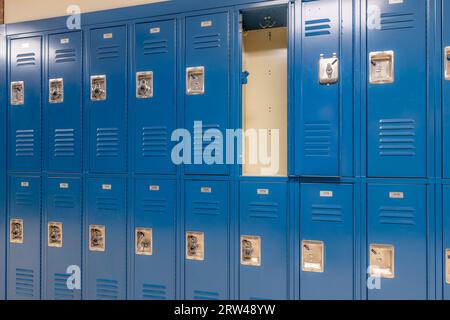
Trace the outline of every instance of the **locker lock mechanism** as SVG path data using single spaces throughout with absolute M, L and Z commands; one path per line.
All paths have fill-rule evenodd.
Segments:
M 106 100 L 107 95 L 106 88 L 106 76 L 104 75 L 100 75 L 96 76 L 91 76 L 91 100 L 94 101 L 99 101 Z
M 318 241 L 304 240 L 306 241 L 302 241 L 302 258 L 301 256 L 302 264 L 302 272 L 323 273 L 324 271 L 324 242 Z
M 324 54 L 320 54 L 319 67 L 319 83 L 325 85 L 329 85 L 337 83 L 339 80 L 339 60 L 336 53 L 333 53 L 332 58 L 325 58 Z
M 186 69 L 186 94 L 189 95 L 200 95 L 205 93 L 205 69 L 202 65 L 202 67 L 191 67 Z
M 446 283 L 449 284 L 450 284 L 450 249 L 446 249 L 445 255 L 446 273 Z
M 25 86 L 23 81 L 17 81 L 11 83 L 11 94 L 10 92 L 11 100 L 11 105 L 23 105 L 24 103 Z
M 151 256 L 152 254 L 152 242 L 153 244 L 152 235 L 152 229 L 144 228 L 136 228 L 136 255 L 142 255 Z
M 49 82 L 49 102 L 52 103 L 60 103 L 64 102 L 64 87 L 63 80 L 64 79 L 61 78 L 57 79 L 50 79 Z
M 145 99 L 152 98 L 153 96 L 153 73 L 154 72 L 151 71 L 147 72 L 138 72 L 136 75 L 136 97 L 140 99 Z
M 444 68 L 445 80 L 450 81 L 450 46 L 446 46 L 444 50 L 445 57 L 444 58 Z
M 91 251 L 104 252 L 105 250 L 105 226 L 101 225 L 90 225 L 89 230 L 90 237 L 89 246 L 89 250 Z
M 198 232 L 187 232 L 186 235 L 186 259 L 188 260 L 192 260 L 203 261 L 204 259 L 204 233 Z
M 394 82 L 394 51 L 380 51 L 378 52 L 371 52 L 369 55 L 369 74 L 370 72 L 369 82 L 372 84 L 386 84 Z
M 10 242 L 16 244 L 23 244 L 24 242 L 24 227 L 23 220 L 21 219 L 11 219 L 10 224 Z
M 375 277 L 391 279 L 395 277 L 394 263 L 395 261 L 394 252 L 394 248 L 392 245 L 370 244 L 370 263 L 369 272 L 371 276 Z
M 248 266 L 253 266 L 257 267 L 261 266 L 261 237 L 255 236 L 241 236 L 241 265 Z
M 50 247 L 61 248 L 63 245 L 63 229 L 62 223 L 56 222 L 49 222 L 48 225 L 48 246 Z

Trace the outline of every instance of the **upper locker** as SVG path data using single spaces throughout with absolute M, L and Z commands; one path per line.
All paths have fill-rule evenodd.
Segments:
M 442 98 L 443 116 L 443 157 L 442 161 L 443 165 L 443 178 L 450 178 L 450 109 L 450 71 L 450 21 L 447 19 L 442 19 L 442 32 L 443 46 L 442 51 L 444 55 L 443 60 L 444 67 L 443 86 L 442 84 L 443 92 Z M 442 17 L 448 17 L 450 13 L 450 4 L 446 1 L 442 1 L 443 11 Z
M 229 48 L 229 12 L 222 12 L 208 15 L 187 17 L 185 25 L 186 43 L 185 63 L 186 67 L 185 73 L 185 128 L 191 128 L 193 150 L 192 155 L 192 165 L 185 166 L 185 174 L 218 174 L 225 175 L 229 173 L 229 169 L 224 164 L 226 155 L 222 144 L 225 130 L 229 128 L 230 109 L 229 84 L 230 55 Z
M 427 58 L 426 49 L 426 10 L 427 2 L 422 0 L 396 1 L 368 0 L 367 33 L 367 63 L 368 67 L 367 88 L 367 168 L 369 177 L 425 177 L 427 173 Z
M 82 140 L 81 123 L 82 103 L 82 55 L 81 32 L 72 32 L 49 35 L 48 40 L 48 73 L 47 78 L 48 88 L 48 98 L 45 106 L 44 115 L 46 123 L 45 129 L 46 142 L 47 146 L 45 149 L 47 171 L 52 172 L 81 172 L 82 156 Z
M 135 26 L 135 54 L 134 78 L 135 94 L 131 94 L 130 115 L 130 134 L 133 152 L 133 165 L 135 173 L 156 174 L 176 174 L 176 168 L 171 159 L 171 135 L 176 125 L 176 83 L 175 24 L 173 20 L 139 24 Z
M 88 131 L 89 147 L 89 172 L 94 173 L 124 173 L 127 169 L 126 118 L 127 60 L 127 26 L 117 26 L 90 30 L 88 58 L 89 62 L 89 101 L 87 109 L 89 127 Z
M 9 160 L 8 166 L 10 171 L 37 172 L 41 171 L 41 73 L 42 65 L 41 56 L 42 36 L 35 36 L 35 37 L 11 39 L 9 43 L 10 46 L 9 57 L 10 91 L 9 98 L 8 150 Z

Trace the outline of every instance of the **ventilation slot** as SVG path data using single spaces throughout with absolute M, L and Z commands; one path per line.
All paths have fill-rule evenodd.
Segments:
M 312 20 L 305 21 L 305 36 L 308 37 L 316 36 L 329 35 L 331 34 L 330 30 L 331 28 L 331 24 L 330 26 L 331 20 L 327 18 L 326 19 L 322 19 Z
M 101 279 L 97 279 L 96 284 L 96 296 L 98 300 L 114 300 L 118 299 L 118 282 L 114 280 Z
M 415 209 L 411 207 L 381 207 L 379 216 L 381 224 L 389 224 L 410 225 L 415 225 Z
M 55 51 L 55 63 L 59 63 L 76 62 L 77 60 L 76 50 L 74 49 L 60 49 Z
M 252 218 L 277 219 L 278 217 L 278 204 L 276 203 L 264 202 L 251 202 L 248 209 L 249 215 Z
M 343 222 L 342 211 L 342 207 L 337 205 L 312 205 L 312 221 L 329 222 Z
M 203 152 L 209 145 L 211 149 L 214 145 L 214 148 L 211 153 L 212 158 L 213 157 L 219 157 L 219 158 L 223 157 L 223 144 L 221 143 L 215 143 L 214 137 L 211 141 L 205 141 L 204 137 L 200 135 L 198 137 L 194 135 L 194 157 L 197 158 L 203 158 Z M 208 130 L 212 129 L 221 131 L 220 130 L 220 126 L 217 124 L 205 125 L 205 123 L 202 127 L 202 128 L 204 135 Z
M 167 156 L 168 152 L 168 135 L 166 127 L 144 127 L 142 130 L 142 157 L 163 157 Z
M 105 197 L 97 197 L 96 200 L 96 208 L 97 210 L 106 211 L 118 211 L 119 206 L 118 204 L 118 200 L 117 198 Z
M 18 54 L 16 57 L 16 64 L 18 67 L 25 66 L 32 66 L 36 65 L 36 58 L 35 53 L 26 53 L 22 54 Z
M 15 194 L 16 200 L 15 202 L 17 206 L 32 206 L 34 202 L 33 195 L 32 193 L 31 193 L 19 192 Z
M 380 156 L 416 156 L 415 147 L 415 138 L 416 134 L 415 121 L 411 119 L 383 119 L 379 121 L 379 152 Z
M 203 49 L 216 48 L 221 46 L 221 37 L 220 33 L 215 33 L 217 34 L 208 34 L 196 36 L 194 38 L 194 49 Z
M 193 204 L 194 214 L 199 215 L 220 215 L 220 202 L 218 201 L 195 201 Z
M 415 18 L 415 14 L 413 13 L 385 13 L 381 14 L 381 30 L 394 30 L 414 28 Z
M 305 147 L 305 156 L 322 157 L 330 157 L 331 147 L 331 127 L 329 122 L 306 122 L 305 125 L 304 141 Z
M 110 59 L 115 59 L 119 57 L 119 51 L 120 47 L 118 46 L 104 46 L 106 47 L 101 47 L 97 48 L 97 57 L 99 60 Z
M 197 300 L 219 300 L 219 293 L 215 292 L 211 292 L 196 290 L 194 290 L 194 299 Z
M 53 203 L 55 208 L 74 208 L 75 206 L 75 200 L 73 196 L 67 195 L 55 195 L 53 199 Z
M 75 129 L 54 129 L 54 157 L 75 157 Z
M 32 157 L 34 156 L 34 152 L 35 134 L 34 130 L 17 130 L 16 133 L 16 157 Z
M 119 130 L 116 128 L 97 128 L 96 151 L 96 157 L 117 157 L 119 154 Z
M 54 277 L 54 296 L 56 300 L 75 300 L 76 295 L 74 290 L 72 290 L 68 289 L 67 284 L 67 279 L 72 275 L 66 274 L 55 274 Z
M 144 212 L 153 213 L 166 213 L 167 211 L 167 204 L 165 200 L 148 199 L 144 199 L 142 204 L 143 210 Z
M 167 297 L 166 286 L 161 285 L 145 284 L 143 285 L 142 294 L 142 298 L 148 300 L 163 300 L 167 299 Z
M 20 297 L 29 298 L 33 298 L 34 296 L 34 274 L 33 270 L 17 268 L 16 271 L 16 295 Z
M 148 40 L 143 42 L 143 51 L 144 55 L 161 54 L 168 53 L 168 42 L 165 40 Z

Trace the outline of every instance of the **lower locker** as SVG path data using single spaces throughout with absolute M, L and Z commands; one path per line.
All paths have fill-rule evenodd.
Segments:
M 241 182 L 240 187 L 240 253 L 239 258 L 240 262 L 239 281 L 239 299 L 259 300 L 272 299 L 280 300 L 289 298 L 288 291 L 288 215 L 287 207 L 288 199 L 288 184 L 283 182 Z
M 443 251 L 443 266 L 443 299 L 450 300 L 450 185 L 444 185 L 442 190 L 443 208 L 442 206 L 443 214 Z
M 229 181 L 185 181 L 185 234 L 184 239 L 185 261 L 184 265 L 185 287 L 185 299 L 216 300 L 230 299 L 229 285 Z
M 300 193 L 300 232 L 301 242 L 300 253 L 301 257 L 300 298 L 313 300 L 354 299 L 354 232 L 353 185 L 323 184 L 301 184 Z
M 367 251 L 368 267 L 368 289 L 367 293 L 368 299 L 427 299 L 427 189 L 425 185 L 376 184 L 368 184 L 367 191 L 368 246 Z
M 127 190 L 125 178 L 116 178 L 107 177 L 103 178 L 88 178 L 86 183 L 85 204 L 86 215 L 85 220 L 85 241 L 88 242 L 84 246 L 85 253 L 83 298 L 89 300 L 121 300 L 126 299 L 126 276 L 127 264 L 126 259 L 127 225 L 126 202 Z
M 32 177 L 28 176 L 10 176 L 9 183 L 8 242 L 7 273 L 7 298 L 11 300 L 40 300 L 40 249 L 41 200 L 41 178 L 36 176 Z
M 157 180 L 146 178 L 137 178 L 135 182 L 134 199 L 134 241 L 129 247 L 134 259 L 134 299 L 149 300 L 175 299 L 176 261 L 176 223 L 175 219 L 176 205 L 176 180 Z
M 82 184 L 81 178 L 75 177 L 48 177 L 45 182 L 43 220 L 42 228 L 43 238 L 43 298 L 51 300 L 81 300 L 81 265 L 82 243 L 81 233 L 82 229 L 81 200 Z

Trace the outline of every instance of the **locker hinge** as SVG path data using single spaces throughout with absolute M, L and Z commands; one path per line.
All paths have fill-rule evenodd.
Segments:
M 250 74 L 248 71 L 243 71 L 241 74 L 241 84 L 244 85 L 248 84 L 248 78 Z

